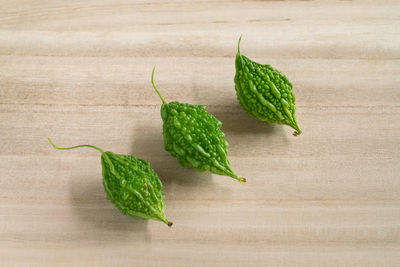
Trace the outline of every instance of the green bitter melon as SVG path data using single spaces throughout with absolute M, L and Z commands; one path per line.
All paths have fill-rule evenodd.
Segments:
M 101 152 L 101 159 L 103 179 L 103 186 L 108 198 L 118 209 L 122 213 L 137 218 L 158 220 L 163 222 L 169 226 L 172 226 L 172 222 L 168 221 L 164 213 L 166 206 L 164 202 L 165 195 L 162 192 L 162 184 L 156 172 L 150 167 L 150 163 L 142 159 L 137 158 L 131 155 L 126 155 L 116 154 L 110 151 L 104 151 L 97 147 L 90 145 L 81 145 L 65 148 L 58 147 L 49 139 L 48 139 L 54 148 L 61 150 L 68 150 L 83 147 L 89 147 L 97 150 Z
M 250 114 L 262 121 L 270 123 L 275 123 L 288 125 L 297 130 L 292 134 L 298 136 L 301 132 L 296 119 L 296 115 L 295 96 L 292 89 L 292 85 L 288 79 L 281 73 L 269 65 L 263 65 L 253 61 L 240 53 L 240 46 L 241 36 L 238 42 L 238 49 L 235 60 L 236 74 L 234 80 L 237 97 L 241 106 Z
M 211 114 L 206 111 L 206 106 L 175 102 L 166 103 L 154 83 L 154 66 L 152 74 L 152 83 L 155 90 L 163 103 L 161 109 L 161 115 L 163 122 L 164 147 L 172 156 L 176 157 L 181 165 L 185 167 L 190 166 L 194 167 L 197 171 L 210 171 L 215 174 L 229 176 L 241 182 L 246 182 L 245 178 L 237 176 L 231 168 L 229 159 L 227 157 L 228 149 L 227 151 L 228 143 L 225 139 L 225 135 L 221 129 L 222 123 Z

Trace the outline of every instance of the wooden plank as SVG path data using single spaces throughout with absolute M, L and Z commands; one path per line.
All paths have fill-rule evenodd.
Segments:
M 154 57 L 126 58 L 88 57 L 0 56 L 0 65 L 5 70 L 0 81 L 0 96 L 3 104 L 79 105 L 103 106 L 118 105 L 127 106 L 160 105 L 161 102 L 152 87 L 150 79 L 152 67 L 156 64 L 155 82 L 167 101 L 180 101 L 211 106 L 237 106 L 236 94 L 234 88 L 233 78 L 235 73 L 234 64 L 234 50 L 229 58 Z M 340 59 L 336 60 L 320 59 L 277 59 L 261 57 L 257 60 L 276 66 L 293 81 L 299 113 L 303 107 L 328 106 L 398 106 L 400 95 L 397 84 L 400 83 L 400 59 L 378 60 Z
M 0 266 L 112 266 L 117 265 L 142 266 L 400 266 L 400 49 L 399 1 L 126 1 L 119 0 L 55 1 L 0 1 L 0 200 Z M 162 125 L 159 108 L 161 104 L 150 83 L 151 68 L 157 66 L 155 81 L 166 100 L 207 105 L 210 112 L 223 122 L 223 129 L 229 142 L 229 156 L 234 170 L 249 181 L 244 185 L 230 178 L 183 168 L 163 148 Z M 90 149 L 55 151 L 46 138 L 51 137 L 60 147 L 88 143 L 119 153 L 133 154 L 149 161 L 159 174 L 164 186 L 167 216 L 175 225 L 170 229 L 160 222 L 137 220 L 124 216 L 105 198 L 98 152 Z M 285 73 L 293 83 L 297 102 L 297 117 L 304 134 L 294 138 L 290 127 L 263 123 L 249 116 L 238 105 L 233 84 L 235 56 L 238 36 L 243 33 L 242 52 L 257 61 L 270 64 Z

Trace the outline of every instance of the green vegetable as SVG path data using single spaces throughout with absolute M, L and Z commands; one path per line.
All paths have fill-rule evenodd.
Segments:
M 164 195 L 162 192 L 162 184 L 156 172 L 150 167 L 150 163 L 142 159 L 129 155 L 122 155 L 107 151 L 106 152 L 99 148 L 91 145 L 81 145 L 65 148 L 58 148 L 50 139 L 48 139 L 54 148 L 61 150 L 67 150 L 82 147 L 89 147 L 97 150 L 101 152 L 101 158 L 103 177 L 103 183 L 107 198 L 117 207 L 119 211 L 126 215 L 129 215 L 135 218 L 139 217 L 145 219 L 152 219 L 164 222 L 169 226 L 173 224 L 167 220 L 164 213 L 166 206 L 164 202 Z
M 224 138 L 224 134 L 221 130 L 222 123 L 212 115 L 206 111 L 206 107 L 204 106 L 175 102 L 166 103 L 154 83 L 154 66 L 152 74 L 152 82 L 153 86 L 163 103 L 161 109 L 161 115 L 163 122 L 163 126 L 164 146 L 166 151 L 170 152 L 172 156 L 176 157 L 181 165 L 185 167 L 192 166 L 199 171 L 210 171 L 216 174 L 229 176 L 241 182 L 245 182 L 246 178 L 240 178 L 234 173 L 230 167 L 230 163 L 227 157 L 227 149 L 228 143 Z
M 292 85 L 286 77 L 281 73 L 273 68 L 269 65 L 263 65 L 251 60 L 240 53 L 240 46 L 241 36 L 238 43 L 238 50 L 235 61 L 236 73 L 234 80 L 237 97 L 241 106 L 250 114 L 263 121 L 270 123 L 276 123 L 289 125 L 296 130 L 293 135 L 298 136 L 301 132 L 297 123 L 295 113 L 295 96 L 292 90 Z

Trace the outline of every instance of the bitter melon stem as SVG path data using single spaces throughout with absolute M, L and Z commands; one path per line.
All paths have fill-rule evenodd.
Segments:
M 95 146 L 89 145 L 87 144 L 83 145 L 79 145 L 71 147 L 66 147 L 64 148 L 58 147 L 52 142 L 50 138 L 48 138 L 48 140 L 52 146 L 56 149 L 61 150 L 69 150 L 81 147 L 89 147 L 97 150 L 101 152 L 102 154 L 105 153 L 102 149 Z
M 242 37 L 242 34 L 241 34 L 239 39 L 238 42 L 238 48 L 237 55 L 240 59 L 240 61 L 243 67 L 243 64 L 244 66 L 242 55 L 241 57 L 240 49 L 240 45 Z
M 240 50 L 240 43 L 242 38 L 242 34 L 241 34 L 239 39 L 238 42 L 238 55 L 240 56 L 241 55 Z
M 154 66 L 152 71 L 152 75 L 151 79 L 153 87 L 154 88 L 156 92 L 159 96 L 163 103 L 164 104 L 166 104 L 166 101 L 165 101 L 160 93 L 156 87 L 154 81 L 154 77 L 155 67 L 157 66 Z

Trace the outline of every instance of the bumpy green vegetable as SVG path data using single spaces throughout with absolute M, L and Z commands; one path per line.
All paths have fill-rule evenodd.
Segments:
M 163 102 L 161 109 L 161 115 L 163 122 L 163 126 L 164 146 L 166 151 L 170 152 L 172 156 L 176 157 L 181 165 L 185 167 L 192 166 L 199 171 L 210 171 L 216 174 L 229 176 L 241 182 L 246 182 L 245 178 L 237 176 L 230 167 L 230 163 L 227 157 L 227 149 L 228 143 L 224 138 L 224 134 L 221 130 L 222 123 L 212 115 L 206 111 L 206 107 L 204 106 L 175 102 L 166 103 L 154 83 L 154 66 L 152 74 L 152 83 L 155 90 Z
M 238 49 L 235 60 L 236 74 L 234 79 L 237 96 L 241 106 L 249 113 L 260 120 L 270 123 L 276 123 L 289 125 L 296 130 L 293 135 L 300 135 L 301 131 L 297 123 L 295 113 L 295 96 L 292 90 L 292 85 L 284 75 L 270 66 L 257 63 L 240 54 L 240 46 L 241 36 L 238 43 Z
M 170 227 L 173 223 L 167 220 L 164 213 L 166 206 L 164 202 L 164 195 L 162 192 L 162 184 L 156 172 L 150 167 L 150 163 L 142 159 L 129 155 L 122 155 L 107 151 L 106 152 L 99 148 L 91 145 L 81 145 L 65 148 L 59 148 L 49 139 L 48 139 L 54 148 L 61 150 L 67 150 L 82 147 L 89 147 L 97 150 L 101 152 L 101 158 L 103 177 L 103 183 L 107 198 L 117 207 L 119 211 L 126 215 L 129 215 L 135 218 L 152 219 L 164 222 Z

